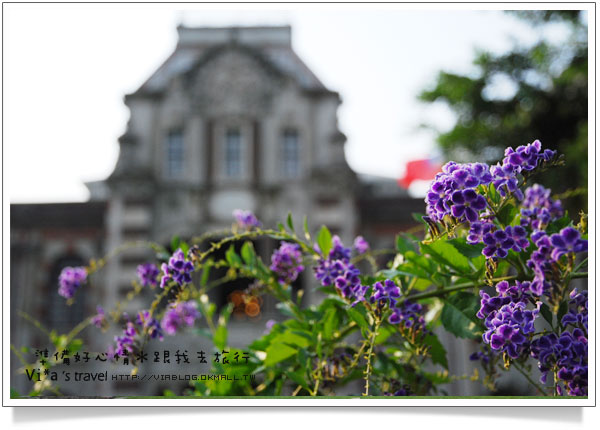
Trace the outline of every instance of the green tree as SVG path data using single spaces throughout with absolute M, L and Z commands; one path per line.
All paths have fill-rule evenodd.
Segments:
M 572 162 L 552 171 L 552 175 L 543 180 L 556 192 L 566 193 L 563 197 L 568 208 L 587 206 L 588 90 L 588 63 L 587 22 L 583 11 L 521 11 L 512 13 L 539 29 L 559 23 L 569 29 L 568 41 L 558 46 L 552 45 L 542 38 L 535 45 L 528 47 L 516 47 L 510 52 L 498 56 L 487 52 L 477 52 L 474 61 L 476 73 L 472 75 L 462 75 L 441 71 L 433 87 L 420 93 L 420 100 L 431 103 L 442 101 L 458 116 L 455 126 L 448 132 L 439 133 L 437 141 L 445 156 L 456 161 L 478 160 L 492 162 L 502 157 L 502 149 L 508 146 L 517 146 L 539 139 L 545 148 L 556 149 Z M 490 90 L 500 82 L 514 89 L 499 96 Z

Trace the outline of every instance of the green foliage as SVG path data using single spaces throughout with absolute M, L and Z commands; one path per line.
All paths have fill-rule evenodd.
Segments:
M 480 337 L 482 333 L 481 326 L 481 321 L 475 316 L 480 306 L 478 297 L 471 293 L 463 292 L 458 292 L 443 300 L 444 306 L 441 315 L 441 320 L 442 324 L 446 330 L 452 333 L 457 337 L 474 339 Z
M 542 30 L 547 23 L 562 24 L 569 33 L 567 42 L 555 47 L 542 40 L 530 47 L 518 46 L 500 56 L 486 52 L 477 52 L 473 63 L 476 72 L 463 75 L 444 71 L 440 72 L 433 86 L 420 94 L 420 99 L 426 103 L 443 102 L 456 114 L 457 120 L 452 130 L 438 134 L 437 141 L 446 156 L 456 161 L 495 161 L 501 157 L 503 148 L 539 139 L 546 148 L 556 149 L 571 161 L 543 179 L 556 193 L 587 186 L 588 110 L 588 61 L 587 28 L 582 11 L 519 11 L 516 15 Z M 512 83 L 517 91 L 513 94 L 507 94 L 503 97 L 492 97 L 489 91 L 495 79 L 503 79 Z M 585 208 L 587 201 L 585 194 L 579 194 L 567 203 L 570 208 Z

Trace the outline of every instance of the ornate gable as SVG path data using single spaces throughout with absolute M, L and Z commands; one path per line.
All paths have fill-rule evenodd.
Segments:
M 186 89 L 192 100 L 192 107 L 206 116 L 260 116 L 266 114 L 270 109 L 272 97 L 285 82 L 286 77 L 274 67 L 257 51 L 247 47 L 232 44 L 217 47 L 208 52 L 186 75 Z

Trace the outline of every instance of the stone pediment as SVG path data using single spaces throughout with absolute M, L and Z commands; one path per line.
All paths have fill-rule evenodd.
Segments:
M 191 103 L 194 110 L 210 116 L 260 116 L 265 114 L 270 110 L 272 98 L 285 83 L 287 77 L 269 63 L 259 52 L 249 47 L 231 44 L 213 48 L 201 58 L 191 70 L 187 72 L 184 80 L 187 94 L 191 97 Z

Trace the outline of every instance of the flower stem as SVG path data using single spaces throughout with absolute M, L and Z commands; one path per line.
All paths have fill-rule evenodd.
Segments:
M 372 360 L 373 352 L 377 335 L 382 321 L 380 317 L 376 314 L 375 319 L 374 328 L 371 334 L 369 341 L 369 347 L 368 351 L 366 355 L 366 360 L 367 360 L 364 379 L 365 379 L 365 389 L 364 396 L 369 396 L 369 384 L 370 376 L 372 372 Z
M 544 391 L 542 387 L 539 386 L 525 371 L 518 363 L 514 362 L 513 363 L 514 367 L 527 379 L 529 383 L 539 391 L 543 396 L 547 396 L 546 392 Z

